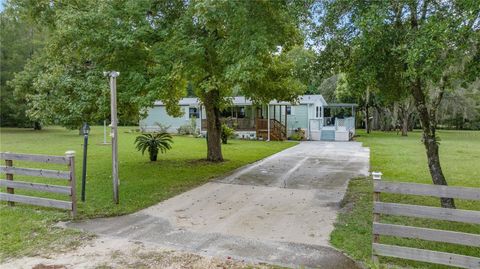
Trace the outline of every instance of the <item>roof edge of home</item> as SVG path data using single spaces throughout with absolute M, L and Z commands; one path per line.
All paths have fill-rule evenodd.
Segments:
M 280 102 L 273 100 L 268 103 L 271 105 L 290 105 L 307 104 L 311 104 L 319 102 L 326 106 L 327 104 L 322 95 L 301 95 L 298 103 L 296 103 L 281 101 Z M 200 104 L 198 98 L 194 97 L 187 97 L 180 99 L 179 106 L 196 105 Z M 232 98 L 235 105 L 250 105 L 254 103 L 251 100 L 243 96 L 235 96 L 229 98 Z M 161 101 L 158 100 L 154 102 L 154 105 L 160 106 L 165 104 Z M 236 100 L 238 99 L 244 99 L 242 100 Z

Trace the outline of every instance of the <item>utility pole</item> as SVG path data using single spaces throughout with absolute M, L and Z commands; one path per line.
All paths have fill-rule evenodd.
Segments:
M 113 198 L 115 203 L 118 204 L 119 202 L 119 190 L 118 167 L 118 141 L 117 122 L 118 124 L 117 115 L 117 109 L 116 86 L 116 78 L 121 74 L 116 71 L 110 71 L 108 72 L 104 72 L 104 75 L 110 77 L 111 101 L 111 131 L 112 155 L 112 170 L 113 192 Z

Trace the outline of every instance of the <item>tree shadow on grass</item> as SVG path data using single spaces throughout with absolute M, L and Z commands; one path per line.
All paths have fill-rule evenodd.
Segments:
M 214 166 L 227 163 L 231 161 L 225 158 L 223 162 L 213 162 L 209 161 L 205 158 L 201 158 L 203 159 L 157 159 L 159 160 L 153 162 L 148 160 L 140 162 L 143 164 L 156 165 L 168 167 L 175 167 L 182 166 L 184 165 L 189 167 L 210 166 Z

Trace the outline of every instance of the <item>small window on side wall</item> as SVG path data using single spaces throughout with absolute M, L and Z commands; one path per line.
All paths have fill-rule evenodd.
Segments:
M 245 107 L 238 107 L 237 110 L 237 118 L 245 118 Z
M 287 106 L 286 109 L 286 111 L 287 115 L 291 115 L 292 113 L 292 107 L 291 106 Z
M 189 118 L 199 118 L 199 112 L 197 107 L 190 107 L 189 110 Z
M 316 118 L 320 118 L 320 107 L 318 106 L 316 106 Z

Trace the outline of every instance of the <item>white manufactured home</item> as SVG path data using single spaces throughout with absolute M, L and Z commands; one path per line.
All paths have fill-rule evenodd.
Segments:
M 328 104 L 321 95 L 302 95 L 296 103 L 272 101 L 268 104 L 256 104 L 247 98 L 240 96 L 231 98 L 231 106 L 221 112 L 222 121 L 234 129 L 237 137 L 245 139 L 278 140 L 285 140 L 297 131 L 302 130 L 308 140 L 349 141 L 355 134 L 355 104 Z M 168 115 L 164 104 L 160 101 L 156 101 L 153 107 L 148 110 L 146 118 L 140 121 L 140 128 L 146 131 L 154 131 L 159 129 L 158 124 L 169 127 L 168 132 L 175 133 L 180 126 L 191 125 L 193 120 L 199 133 L 206 134 L 206 125 L 205 110 L 198 98 L 183 98 L 179 104 L 184 113 L 182 117 L 173 117 Z

